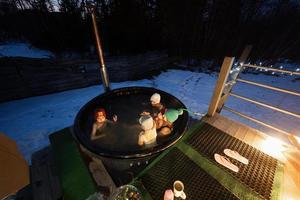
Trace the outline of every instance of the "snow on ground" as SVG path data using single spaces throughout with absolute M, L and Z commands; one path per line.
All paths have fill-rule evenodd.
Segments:
M 0 104 L 0 131 L 17 141 L 21 151 L 27 160 L 30 160 L 30 155 L 37 150 L 49 144 L 48 135 L 63 128 L 72 125 L 76 114 L 83 105 L 91 99 L 99 94 L 103 93 L 103 87 L 100 85 L 81 89 L 77 89 L 59 93 L 13 101 Z M 217 73 L 208 74 L 188 71 L 176 70 L 169 70 L 150 80 L 144 80 L 116 83 L 111 83 L 112 89 L 117 88 L 131 86 L 143 86 L 154 87 L 165 91 L 177 97 L 193 112 L 206 113 L 207 111 L 217 78 Z M 252 105 L 230 97 L 227 104 L 229 107 L 236 108 L 241 112 L 254 116 L 267 122 L 275 124 L 288 130 L 292 130 L 296 135 L 300 136 L 300 122 L 286 116 Z M 233 91 L 241 95 L 250 97 L 270 104 L 282 106 L 287 109 L 300 113 L 300 97 L 295 97 L 288 95 L 271 92 L 265 89 L 254 88 L 248 85 L 239 83 L 235 86 Z M 286 76 L 278 77 L 265 75 L 243 74 L 242 78 L 249 80 L 253 80 L 275 86 L 282 87 L 300 92 L 300 81 L 291 81 L 296 77 Z M 226 112 L 221 113 L 243 122 L 245 121 Z M 273 135 L 272 131 L 259 128 Z
M 20 43 L 15 42 L 17 43 L 10 43 L 0 44 L 0 57 L 19 57 L 38 58 L 47 58 L 54 57 L 54 55 L 50 52 L 48 51 L 35 48 L 29 44 L 28 43 L 24 43 L 18 42 Z

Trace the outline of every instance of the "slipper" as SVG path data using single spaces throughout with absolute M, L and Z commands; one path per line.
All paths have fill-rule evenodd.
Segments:
M 216 161 L 217 162 L 227 168 L 235 172 L 238 172 L 239 170 L 239 168 L 228 160 L 227 158 L 218 154 L 214 154 L 214 157 Z
M 239 154 L 237 151 L 232 150 L 228 149 L 224 149 L 224 151 L 225 155 L 226 155 L 234 159 L 235 159 L 240 162 L 246 165 L 248 164 L 248 159 Z

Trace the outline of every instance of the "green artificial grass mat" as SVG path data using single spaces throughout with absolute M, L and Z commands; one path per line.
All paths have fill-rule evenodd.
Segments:
M 66 128 L 54 133 L 49 136 L 50 142 L 53 149 L 54 157 L 56 163 L 63 192 L 63 200 L 81 200 L 85 199 L 90 195 L 96 192 L 96 188 L 87 168 L 86 167 L 75 142 L 74 141 L 69 128 Z
M 272 200 L 274 199 L 275 200 L 280 199 L 281 184 L 283 179 L 284 171 L 284 167 L 282 163 L 280 162 L 279 162 L 276 170 L 274 179 L 273 186 L 272 190 L 271 197 Z

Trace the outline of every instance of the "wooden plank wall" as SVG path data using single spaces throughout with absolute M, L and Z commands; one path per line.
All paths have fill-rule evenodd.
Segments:
M 97 60 L 76 60 L 64 61 L 45 59 L 12 58 L 11 58 L 0 58 L 0 102 L 23 98 L 33 96 L 41 95 L 68 90 L 72 89 L 85 87 L 97 84 L 101 84 L 101 78 L 98 65 Z M 109 57 L 105 60 L 109 75 L 110 81 L 114 82 L 135 79 L 143 74 L 153 70 L 158 69 L 170 62 L 166 54 L 156 53 L 150 53 L 133 56 L 127 56 Z
M 85 76 L 87 76 L 82 72 L 83 68 L 81 64 L 76 64 L 72 63 L 68 64 L 61 63 L 57 61 L 53 61 L 48 59 L 36 59 L 14 58 L 2 58 L 0 61 L 0 102 L 32 96 L 47 94 L 66 90 L 81 87 L 85 87 L 94 83 L 90 82 Z M 95 79 L 97 79 L 97 75 L 95 73 Z

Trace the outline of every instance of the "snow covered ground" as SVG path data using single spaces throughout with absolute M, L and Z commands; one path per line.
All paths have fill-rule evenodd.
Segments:
M 0 44 L 0 57 L 19 57 L 38 58 L 50 58 L 55 56 L 51 53 L 51 52 L 35 48 L 29 44 L 27 43 L 15 42 L 17 43 L 8 43 Z
M 48 135 L 58 130 L 72 125 L 76 114 L 83 105 L 91 99 L 99 94 L 103 93 L 103 87 L 100 85 L 81 89 L 77 89 L 69 91 L 8 102 L 0 104 L 0 132 L 3 132 L 15 140 L 16 140 L 22 152 L 27 160 L 30 160 L 30 155 L 37 150 L 49 144 Z M 169 70 L 150 80 L 131 81 L 111 84 L 112 88 L 117 88 L 131 86 L 145 86 L 158 88 L 172 94 L 181 100 L 190 110 L 195 112 L 206 113 L 211 99 L 212 93 L 214 89 L 218 74 L 214 73 L 210 74 L 178 70 Z M 279 113 L 267 110 L 236 99 L 234 97 L 230 97 L 227 104 L 230 107 L 235 108 L 244 113 L 288 130 L 299 136 L 300 136 L 300 122 L 296 120 Z M 300 97 L 282 94 L 239 83 L 235 86 L 233 91 L 241 95 L 250 97 L 276 106 L 280 106 L 295 112 L 300 113 Z M 283 76 L 279 77 L 263 75 L 246 74 L 242 74 L 242 78 L 280 87 L 300 92 L 300 81 L 292 81 L 296 76 Z M 241 121 L 245 122 L 244 120 L 236 117 L 227 112 L 223 111 L 222 114 L 229 116 Z M 258 128 L 274 136 L 274 131 L 267 130 L 259 127 Z

